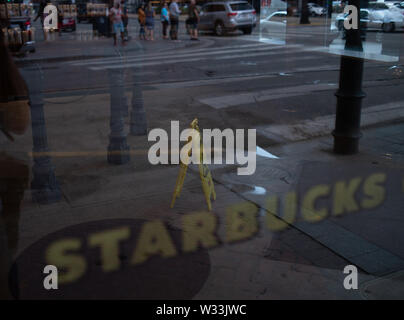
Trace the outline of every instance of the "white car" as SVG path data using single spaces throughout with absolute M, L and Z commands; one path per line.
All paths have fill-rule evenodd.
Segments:
M 369 29 L 375 28 L 380 30 L 381 28 L 385 32 L 391 32 L 397 29 L 404 27 L 404 15 L 398 10 L 393 9 L 388 7 L 385 3 L 379 2 L 370 2 L 367 9 L 368 13 L 368 21 L 367 25 Z
M 390 8 L 400 2 L 402 1 L 392 0 L 388 0 L 383 2 Z
M 399 2 L 401 3 L 394 3 L 394 5 L 390 7 L 390 10 L 397 11 L 404 15 L 404 2 Z
M 310 15 L 315 16 L 320 16 L 325 14 L 326 13 L 326 9 L 323 7 L 315 3 L 307 3 L 307 4 L 309 11 Z
M 263 19 L 260 20 L 260 29 L 263 34 L 276 33 L 283 33 L 286 31 L 286 27 L 287 21 L 286 23 L 287 12 L 285 11 L 276 11 L 271 14 L 267 17 Z
M 397 29 L 404 27 L 404 16 L 399 10 L 391 9 L 384 3 L 380 2 L 370 2 L 367 9 L 360 9 L 360 21 L 362 28 L 371 29 L 383 30 L 385 32 L 392 32 Z M 336 21 L 336 26 L 339 30 L 344 31 L 343 22 L 348 14 L 341 13 L 337 16 Z

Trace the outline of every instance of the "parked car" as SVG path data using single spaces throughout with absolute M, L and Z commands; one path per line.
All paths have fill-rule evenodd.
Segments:
M 400 2 L 398 3 L 394 3 L 394 5 L 390 7 L 390 10 L 397 11 L 404 15 L 404 2 Z
M 321 16 L 325 14 L 326 14 L 326 9 L 323 7 L 315 3 L 307 3 L 308 9 L 311 16 Z
M 226 32 L 240 30 L 245 34 L 251 34 L 253 29 L 256 25 L 256 12 L 252 6 L 248 2 L 242 1 L 221 1 L 219 2 L 211 2 L 204 5 L 201 10 L 200 15 L 200 21 L 198 25 L 198 30 L 213 30 L 218 36 L 224 35 Z
M 400 3 L 400 1 L 394 0 L 385 0 L 384 2 L 389 8 L 396 5 L 398 3 Z
M 265 34 L 272 33 L 283 33 L 286 31 L 286 27 L 287 21 L 286 23 L 287 12 L 285 11 L 276 11 L 265 18 L 260 20 L 260 28 L 261 32 Z
M 76 30 L 76 19 L 73 17 L 64 17 L 66 18 L 62 18 L 58 19 L 58 29 L 61 31 L 72 31 L 72 32 Z
M 362 28 L 371 29 L 381 30 L 384 32 L 392 32 L 397 29 L 404 27 L 404 16 L 398 11 L 389 9 L 389 8 L 385 3 L 379 2 L 373 2 L 368 4 L 368 8 L 360 10 L 360 22 Z M 336 25 L 339 30 L 345 30 L 343 24 L 344 21 L 349 14 L 339 14 L 336 19 Z
M 15 4 L 15 10 L 16 14 L 11 16 L 10 13 L 6 25 L 6 31 L 8 47 L 13 54 L 20 55 L 24 55 L 28 52 L 35 53 L 35 44 L 33 30 L 31 30 L 31 23 L 30 12 L 25 10 L 20 10 L 21 4 Z M 22 11 L 23 15 L 19 15 Z

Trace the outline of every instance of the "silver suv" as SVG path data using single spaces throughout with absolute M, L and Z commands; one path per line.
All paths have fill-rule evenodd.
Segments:
M 240 30 L 245 34 L 250 34 L 256 25 L 256 12 L 252 6 L 246 1 L 222 1 L 218 2 L 209 2 L 202 7 L 200 14 L 200 20 L 198 26 L 198 30 L 213 30 L 219 36 L 223 35 L 228 31 Z

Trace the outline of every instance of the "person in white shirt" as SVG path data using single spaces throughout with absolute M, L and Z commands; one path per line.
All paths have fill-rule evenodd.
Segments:
M 179 17 L 181 13 L 177 3 L 177 0 L 172 0 L 172 1 L 169 8 L 170 14 L 170 36 L 172 40 L 178 40 L 178 31 Z
M 124 45 L 125 44 L 124 39 L 124 27 L 122 18 L 123 14 L 121 7 L 120 1 L 116 1 L 113 8 L 110 9 L 110 17 L 112 21 L 113 25 L 114 37 L 114 44 L 116 47 L 117 43 L 117 33 L 120 32 L 122 41 L 122 45 Z

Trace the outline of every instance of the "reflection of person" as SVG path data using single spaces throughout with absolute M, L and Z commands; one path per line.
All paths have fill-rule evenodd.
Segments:
M 11 56 L 5 43 L 4 34 L 0 31 L 0 62 L 1 66 L 0 81 L 0 129 L 11 141 L 13 139 L 10 133 L 19 134 L 23 134 L 28 126 L 29 120 L 28 89 L 16 66 L 15 65 Z
M 45 40 L 47 36 L 46 35 L 44 25 L 44 10 L 47 4 L 47 1 L 45 0 L 41 0 L 37 14 L 34 20 L 35 22 L 39 17 L 41 22 L 41 27 L 44 33 L 44 34 Z
M 16 251 L 18 242 L 18 225 L 19 221 L 20 205 L 23 198 L 24 191 L 28 184 L 29 170 L 28 166 L 23 162 L 5 154 L 0 154 L 0 196 L 2 207 L 2 219 L 6 229 L 7 241 L 9 250 L 13 255 Z
M 169 19 L 168 6 L 166 2 L 164 2 L 161 11 L 161 19 L 162 27 L 163 39 L 167 39 L 167 30 L 169 22 Z
M 181 12 L 178 6 L 177 1 L 178 0 L 172 0 L 172 1 L 169 7 L 170 15 L 170 36 L 172 40 L 178 40 L 178 32 L 179 16 Z
M 146 36 L 147 40 L 149 40 L 153 41 L 154 39 L 154 18 L 155 14 L 151 1 L 149 1 L 146 8 L 145 12 L 146 18 L 146 28 L 147 32 Z
M 40 18 L 42 27 L 43 27 L 44 17 L 44 10 L 47 4 L 47 1 L 45 0 L 41 0 L 37 14 L 37 15 L 34 20 L 35 21 L 39 18 Z
M 29 171 L 28 167 L 24 162 L 6 154 L 3 150 L 0 154 L 0 200 L 1 204 L 0 227 L 0 299 L 5 298 L 12 298 L 8 289 L 8 275 L 9 263 L 16 252 L 18 243 L 18 230 L 20 207 L 23 198 L 24 190 L 27 186 L 29 175 Z M 0 68 L 2 71 L 0 74 L 0 129 L 5 135 L 0 135 L 0 146 L 6 138 L 14 140 L 11 134 L 23 134 L 27 129 L 29 122 L 29 117 L 28 92 L 27 87 L 12 59 L 4 40 L 4 35 L 0 32 Z
M 199 14 L 197 9 L 195 0 L 191 0 L 188 13 L 189 15 L 189 21 L 188 19 L 189 24 L 191 40 L 199 40 L 198 37 L 198 31 L 197 27 L 199 20 Z
M 110 16 L 113 24 L 114 40 L 114 44 L 116 47 L 117 43 L 117 33 L 120 32 L 121 36 L 122 43 L 124 46 L 124 27 L 122 19 L 122 15 L 123 15 L 120 3 L 119 1 L 116 1 L 113 8 L 111 8 L 110 12 Z

